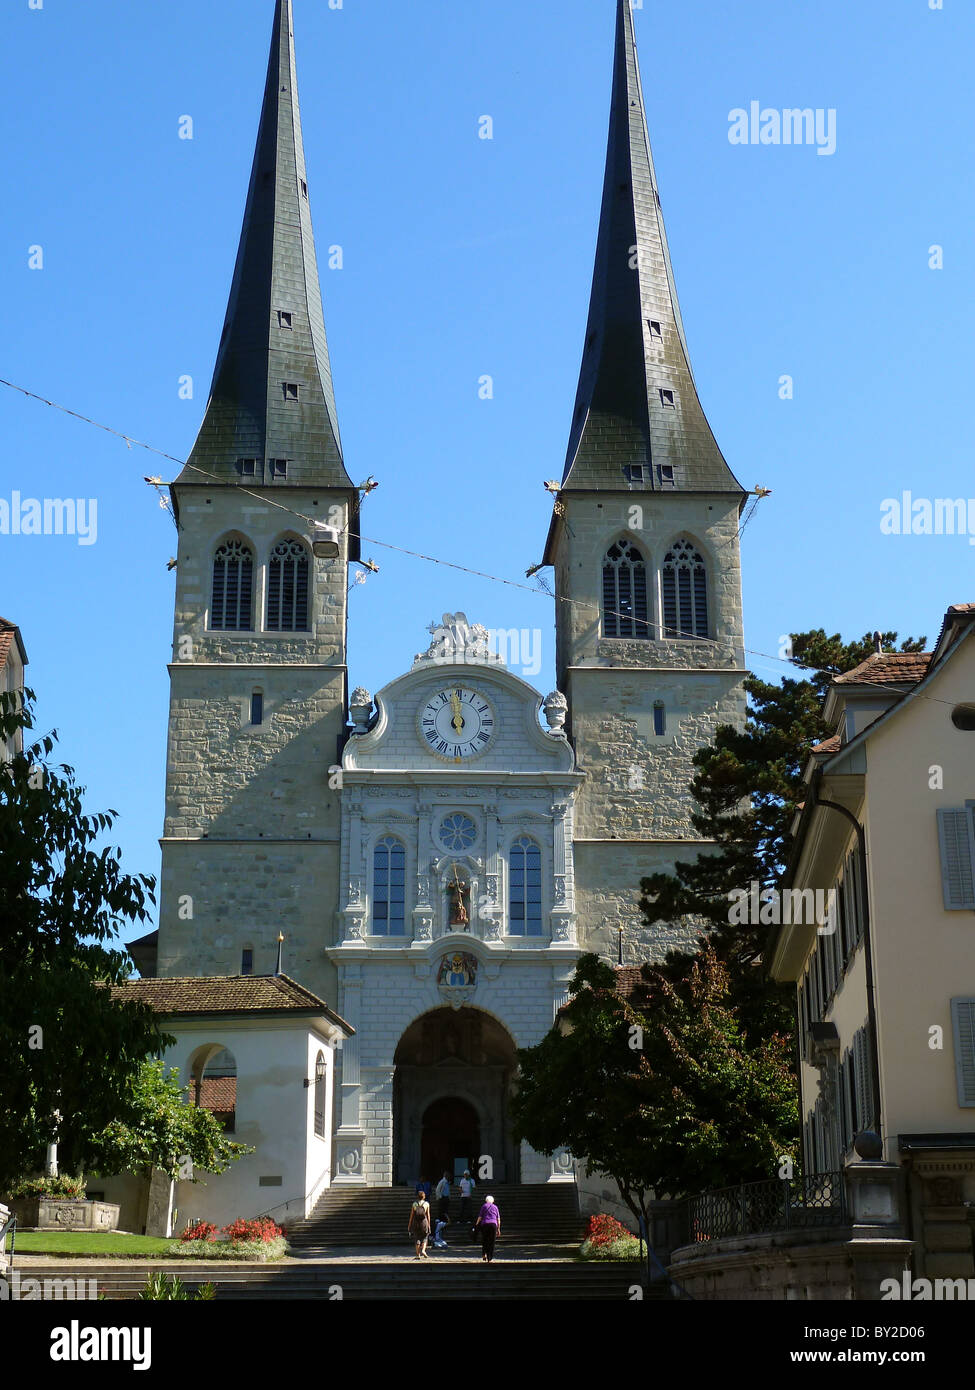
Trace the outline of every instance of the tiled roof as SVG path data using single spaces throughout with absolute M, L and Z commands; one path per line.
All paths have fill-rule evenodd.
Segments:
M 14 642 L 17 631 L 17 626 L 4 618 L 0 617 L 0 671 L 4 668 L 10 649 Z
M 834 679 L 836 684 L 879 683 L 910 683 L 918 681 L 926 675 L 931 653 L 899 653 L 883 652 L 873 654 L 858 666 Z
M 235 1109 L 237 1084 L 235 1076 L 218 1076 L 210 1077 L 204 1076 L 199 1085 L 198 1100 L 194 1090 L 194 1101 L 200 1108 L 220 1112 L 230 1112 Z
M 615 970 L 617 982 L 616 991 L 621 997 L 628 998 L 639 988 L 645 986 L 643 975 L 643 968 L 640 964 L 630 966 L 617 966 Z
M 272 1012 L 319 1013 L 343 1027 L 350 1034 L 355 1031 L 321 999 L 285 975 L 273 976 L 229 976 L 154 978 L 131 980 L 112 987 L 112 996 L 118 1000 L 143 1002 L 161 1015 L 213 1014 L 217 1013 L 238 1014 Z
M 841 744 L 841 737 L 839 733 L 811 747 L 811 752 L 825 754 L 830 754 L 839 751 Z

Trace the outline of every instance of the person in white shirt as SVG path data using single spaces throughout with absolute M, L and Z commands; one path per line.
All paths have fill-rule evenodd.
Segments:
M 438 1199 L 438 1218 L 446 1221 L 449 1216 L 450 1190 L 450 1183 L 449 1174 L 445 1171 L 442 1178 L 435 1189 L 435 1193 Z
M 472 1197 L 475 1186 L 469 1171 L 465 1171 L 459 1184 L 461 1195 L 461 1205 L 460 1218 L 462 1222 L 472 1220 Z

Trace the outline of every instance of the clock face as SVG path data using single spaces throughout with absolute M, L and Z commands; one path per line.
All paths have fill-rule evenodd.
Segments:
M 445 686 L 430 698 L 420 711 L 418 717 L 418 727 L 422 740 L 434 755 L 446 760 L 459 762 L 478 756 L 488 748 L 494 735 L 495 724 L 494 711 L 486 699 L 470 688 L 459 686 Z

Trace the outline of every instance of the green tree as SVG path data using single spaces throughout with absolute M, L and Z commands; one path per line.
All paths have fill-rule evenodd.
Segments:
M 125 1172 L 148 1172 L 155 1167 L 173 1179 L 188 1178 L 195 1181 L 195 1173 L 222 1173 L 233 1161 L 254 1150 L 227 1138 L 219 1121 L 209 1110 L 186 1103 L 190 1088 L 180 1084 L 178 1068 L 167 1070 L 161 1058 L 143 1063 L 131 1088 L 125 1113 L 97 1133 L 86 1134 L 79 1145 L 79 1158 L 87 1170 L 109 1175 Z
M 119 849 L 95 847 L 115 823 L 115 811 L 86 816 L 73 770 L 49 762 L 58 735 L 33 736 L 33 693 L 0 695 L 0 754 L 23 734 L 24 748 L 0 763 L 0 1177 L 0 1188 L 42 1165 L 45 1144 L 103 1127 L 125 1110 L 129 1084 L 143 1060 L 172 1040 L 160 1035 L 154 1014 L 141 1003 L 114 1001 L 106 984 L 118 983 L 130 973 L 128 956 L 110 944 L 127 924 L 146 922 L 155 880 L 144 875 L 123 874 Z
M 586 1157 L 587 1172 L 604 1171 L 615 1180 L 630 1211 L 649 1225 L 649 1204 L 654 1195 L 680 1197 L 711 1187 L 775 1176 L 781 1154 L 790 1152 L 798 1120 L 787 1035 L 775 1034 L 749 1047 L 729 998 L 729 974 L 710 945 L 705 945 L 683 979 L 675 982 L 651 966 L 643 966 L 642 981 L 626 998 L 617 991 L 617 974 L 594 954 L 581 957 L 570 986 L 571 997 L 557 1024 L 536 1047 L 519 1051 L 521 1075 L 512 1110 L 516 1136 L 547 1155 L 562 1147 Z
M 770 986 L 759 967 L 768 927 L 729 925 L 729 893 L 757 881 L 762 889 L 780 884 L 792 844 L 790 827 L 801 796 L 802 772 L 812 746 L 832 733 L 823 718 L 822 705 L 831 678 L 859 666 L 876 649 L 872 635 L 846 644 L 839 635 L 819 629 L 791 635 L 793 664 L 808 675 L 784 678 L 778 686 L 749 675 L 744 684 L 749 699 L 745 727 L 720 726 L 711 745 L 700 748 L 693 758 L 697 771 L 690 787 L 697 806 L 690 816 L 696 834 L 717 846 L 691 862 L 677 862 L 673 873 L 658 872 L 641 880 L 641 908 L 648 924 L 675 923 L 700 927 L 699 942 L 707 937 L 730 970 L 732 993 L 748 1036 L 759 1039 L 778 1029 L 791 1027 L 793 992 Z M 676 948 L 667 954 L 665 969 L 670 978 L 680 980 L 691 966 L 695 952 Z M 899 647 L 902 652 L 923 651 L 926 639 L 906 638 Z M 897 634 L 889 631 L 881 637 L 884 650 L 896 650 Z

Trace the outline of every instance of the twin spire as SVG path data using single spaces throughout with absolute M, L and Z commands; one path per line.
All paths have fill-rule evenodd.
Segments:
M 292 0 L 277 0 L 266 87 L 235 272 L 205 417 L 188 462 L 177 480 L 181 483 L 241 482 L 353 489 L 343 459 L 332 381 L 312 226 L 299 108 L 292 20 Z
M 643 465 L 643 486 L 663 491 L 744 493 L 720 452 L 700 404 L 690 364 L 661 209 L 649 140 L 630 0 L 617 0 L 616 50 L 611 113 L 603 196 L 590 307 L 582 366 L 563 479 L 564 488 L 620 490 L 629 487 L 624 468 Z
M 291 0 L 277 0 L 263 107 L 234 277 L 205 418 L 179 483 L 239 482 L 327 487 L 355 492 L 344 465 L 332 383 L 312 225 L 298 101 Z M 743 494 L 715 442 L 697 395 L 684 336 L 647 131 L 630 0 L 617 0 L 616 56 L 604 190 L 584 356 L 563 481 L 564 488 L 624 490 L 634 482 L 655 490 Z M 638 464 L 644 476 L 623 475 Z

